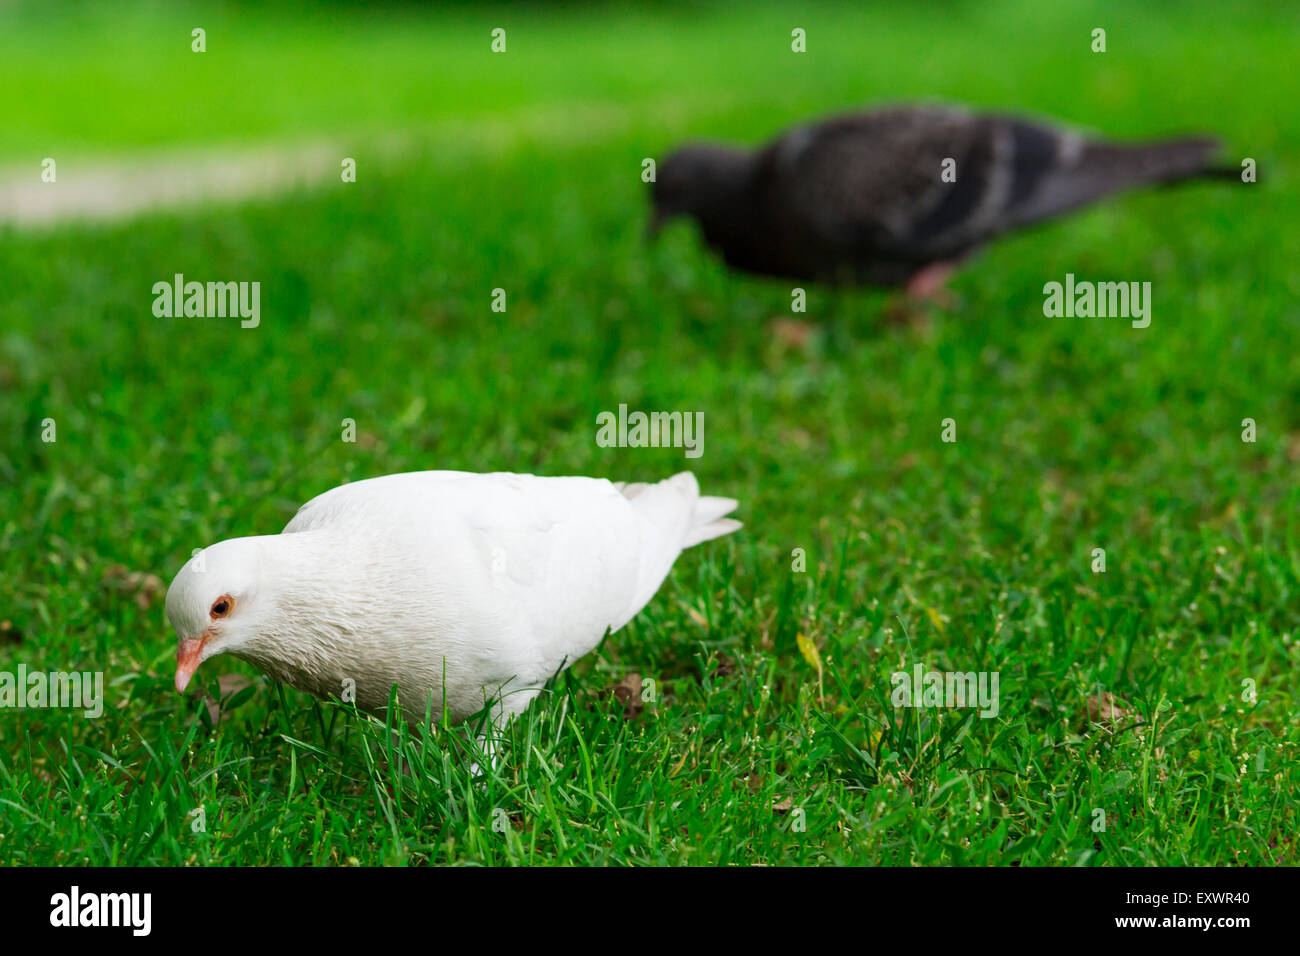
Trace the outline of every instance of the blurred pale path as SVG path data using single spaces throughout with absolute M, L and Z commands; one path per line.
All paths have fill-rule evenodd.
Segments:
M 545 109 L 514 117 L 446 121 L 430 129 L 367 136 L 364 143 L 320 140 L 246 147 L 218 146 L 207 149 L 189 147 L 80 159 L 74 156 L 57 163 L 55 182 L 43 182 L 39 164 L 0 166 L 0 223 L 39 227 L 69 220 L 118 220 L 155 210 L 244 201 L 341 182 L 342 161 L 348 157 L 367 167 L 377 162 L 391 168 L 424 156 L 423 148 L 434 149 L 443 163 L 505 153 L 526 143 L 559 147 L 597 143 L 632 129 L 627 113 L 602 104 L 574 104 L 562 110 Z M 702 96 L 690 113 L 705 116 L 723 111 L 726 102 Z M 686 111 L 680 103 L 660 103 L 661 111 Z
M 101 220 L 120 218 L 155 209 L 186 206 L 213 201 L 240 201 L 317 183 L 338 174 L 341 150 L 330 144 L 315 144 L 292 148 L 265 148 L 238 152 L 216 151 L 163 154 L 131 160 L 103 161 L 80 167 L 68 162 L 57 168 L 57 181 L 45 183 L 32 168 L 10 167 L 0 171 L 0 221 L 34 226 L 70 219 Z

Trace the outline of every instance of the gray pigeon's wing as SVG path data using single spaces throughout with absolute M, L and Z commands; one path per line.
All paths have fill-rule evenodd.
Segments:
M 960 234 L 968 233 L 1000 184 L 989 181 L 999 172 L 994 155 L 995 138 L 989 121 L 955 108 L 901 107 L 830 120 L 791 131 L 769 147 L 763 163 L 767 200 L 778 216 L 829 248 L 924 260 Z M 943 182 L 944 161 L 956 160 L 956 183 Z
M 1130 145 L 1090 141 L 1074 132 L 1008 117 L 977 115 L 956 109 L 929 107 L 896 107 L 828 121 L 788 133 L 769 147 L 764 158 L 767 201 L 774 214 L 804 240 L 859 262 L 873 258 L 920 263 L 956 257 L 999 233 L 1061 214 L 1126 188 L 1206 174 L 1216 142 L 1199 138 Z M 944 164 L 954 160 L 955 181 L 944 181 Z

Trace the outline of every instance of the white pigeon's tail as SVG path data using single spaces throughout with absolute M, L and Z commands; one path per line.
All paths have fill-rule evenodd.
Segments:
M 697 499 L 692 516 L 691 525 L 682 544 L 683 549 L 732 533 L 743 526 L 740 521 L 724 517 L 739 507 L 736 499 L 712 496 L 702 496 Z
M 680 528 L 685 513 L 684 504 L 692 504 L 679 545 L 681 550 L 733 532 L 744 526 L 740 521 L 724 518 L 737 508 L 739 503 L 736 499 L 713 496 L 700 496 L 697 482 L 692 473 L 682 472 L 660 483 L 615 483 L 615 487 L 627 498 L 634 502 L 634 508 L 658 526 L 666 528 Z
M 616 487 L 642 519 L 643 534 L 641 575 L 638 584 L 635 606 L 629 618 L 648 602 L 661 585 L 679 554 L 686 548 L 730 533 L 742 527 L 741 522 L 724 517 L 739 505 L 735 499 L 719 497 L 701 497 L 695 476 L 688 472 L 683 472 L 658 483 L 614 483 Z

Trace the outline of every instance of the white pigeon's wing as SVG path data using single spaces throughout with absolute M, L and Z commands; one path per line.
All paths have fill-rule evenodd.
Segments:
M 442 483 L 483 477 L 472 473 L 454 471 L 423 471 L 382 476 L 341 485 L 314 497 L 301 506 L 281 532 L 286 534 L 320 529 L 344 522 L 363 520 L 366 513 L 382 505 L 387 497 L 404 497 L 408 494 L 436 493 L 436 486 Z
M 473 539 L 485 548 L 486 571 L 497 593 L 531 624 L 533 637 L 554 671 L 567 656 L 569 664 L 593 648 L 607 630 L 619 629 L 640 607 L 633 607 L 649 542 L 645 527 L 626 499 L 607 481 L 577 477 L 555 478 L 504 474 L 481 476 L 476 485 L 458 488 L 458 514 Z
M 285 528 L 286 533 L 326 530 L 338 535 L 355 554 L 400 553 L 407 567 L 388 572 L 404 592 L 422 590 L 411 613 L 429 615 L 423 627 L 456 647 L 447 659 L 470 663 L 477 673 L 492 669 L 496 679 L 536 685 L 593 649 L 607 631 L 619 629 L 651 599 L 682 548 L 699 493 L 690 475 L 646 487 L 631 501 L 606 480 L 577 477 L 547 478 L 503 473 L 480 475 L 458 472 L 418 472 L 381 477 L 341 486 L 307 502 Z

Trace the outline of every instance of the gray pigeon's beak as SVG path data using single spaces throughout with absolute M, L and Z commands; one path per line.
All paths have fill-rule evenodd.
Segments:
M 650 219 L 647 224 L 645 235 L 645 241 L 648 243 L 655 240 L 666 222 L 672 216 L 663 209 L 657 207 L 654 210 Z

